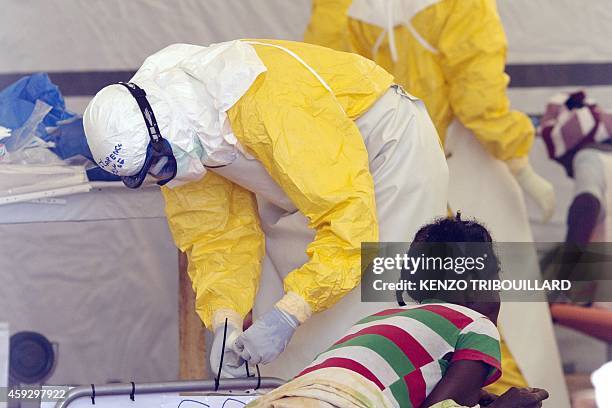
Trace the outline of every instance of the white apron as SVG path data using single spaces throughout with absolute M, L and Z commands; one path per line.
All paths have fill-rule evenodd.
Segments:
M 483 148 L 474 135 L 459 122 L 455 120 L 448 129 L 445 146 L 450 175 L 449 194 L 449 203 L 453 211 L 461 210 L 466 219 L 472 217 L 484 223 L 490 231 L 494 240 L 498 242 L 534 242 L 521 189 L 505 164 L 494 158 Z M 546 298 L 542 296 L 542 302 L 502 302 L 499 321 L 505 340 L 526 380 L 530 386 L 547 389 L 551 396 L 543 405 L 558 408 L 569 408 L 569 400 L 561 365 L 557 344 Z M 521 263 L 528 266 L 525 270 L 539 270 L 535 248 L 530 258 Z M 505 271 L 510 276 L 515 277 L 520 275 L 522 271 Z M 504 265 L 503 252 L 500 261 Z
M 446 213 L 448 172 L 443 153 L 439 145 L 436 132 L 423 104 L 394 87 L 378 100 L 356 123 L 363 137 L 369 156 L 370 170 L 374 180 L 380 241 L 410 241 L 420 226 Z M 254 320 L 271 309 L 284 293 L 282 280 L 290 272 L 308 261 L 305 250 L 314 237 L 314 231 L 308 228 L 306 219 L 294 206 L 257 160 L 241 156 L 230 165 L 214 171 L 256 194 L 261 223 L 266 237 L 266 253 L 260 285 L 254 308 Z M 355 322 L 364 317 L 389 307 L 395 307 L 398 303 L 365 303 L 360 301 L 360 290 L 358 286 L 329 310 L 314 315 L 298 328 L 287 348 L 272 364 L 260 366 L 262 374 L 288 379 L 296 375 L 319 354 L 344 335 Z
M 598 156 L 603 166 L 605 185 L 605 190 L 602 205 L 605 205 L 605 215 L 596 225 L 591 237 L 590 242 L 612 242 L 612 152 L 604 151 L 599 151 Z M 611 286 L 609 281 L 599 281 L 597 291 L 597 299 L 607 299 L 606 294 L 610 293 Z M 598 301 L 593 303 L 594 307 L 606 309 L 612 311 L 612 302 L 604 301 Z M 612 350 L 612 345 L 610 345 L 608 350 Z
M 606 207 L 605 210 L 605 217 L 596 225 L 591 238 L 591 242 L 612 242 L 612 152 L 599 152 L 600 159 L 603 165 L 606 189 L 604 198 Z

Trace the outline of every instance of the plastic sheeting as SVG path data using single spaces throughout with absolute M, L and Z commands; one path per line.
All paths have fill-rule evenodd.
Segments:
M 120 0 L 95 0 L 84 2 L 77 0 L 49 0 L 37 5 L 37 12 L 32 14 L 30 2 L 11 1 L 4 5 L 0 23 L 4 30 L 0 43 L 0 73 L 47 71 L 80 71 L 135 70 L 147 56 L 169 44 L 179 42 L 202 44 L 240 38 L 266 38 L 301 39 L 310 13 L 310 0 L 206 0 L 184 0 L 179 5 L 161 0 L 124 2 Z M 612 11 L 607 0 L 589 0 L 587 8 L 583 3 L 570 0 L 497 0 L 498 9 L 504 23 L 509 41 L 509 64 L 603 62 L 612 62 L 612 44 L 608 40 L 612 35 Z M 510 94 L 515 107 L 536 114 L 556 90 L 548 88 L 512 88 Z M 594 96 L 604 105 L 612 105 L 612 86 L 588 87 L 587 92 Z M 84 107 L 82 99 L 70 106 L 79 111 Z M 571 92 L 575 87 L 563 88 Z
M 83 168 L 79 166 L 53 166 L 0 164 L 0 205 L 28 201 L 45 199 L 82 192 L 90 191 L 91 187 L 88 182 Z
M 0 40 L 0 72 L 63 71 L 136 69 L 146 57 L 172 43 L 190 43 L 199 45 L 242 38 L 268 38 L 301 39 L 311 10 L 309 0 L 206 0 L 185 0 L 178 3 L 161 0 L 140 0 L 127 2 L 122 0 L 94 0 L 85 2 L 78 0 L 49 0 L 36 5 L 36 13 L 29 2 L 12 1 L 3 5 L 3 12 L 0 16 L 0 25 L 3 29 L 3 36 Z
M 63 205 L 23 203 L 0 207 L 0 245 L 3 255 L 0 260 L 0 320 L 10 322 L 11 332 L 30 330 L 41 332 L 59 346 L 58 363 L 50 382 L 65 384 L 102 383 L 112 380 L 148 382 L 177 379 L 178 373 L 178 272 L 177 251 L 171 239 L 163 213 L 163 201 L 157 189 L 146 189 L 139 192 L 111 189 L 66 197 Z
M 612 11 L 609 0 L 590 0 L 583 2 L 572 0 L 497 0 L 498 10 L 506 29 L 509 45 L 509 62 L 516 64 L 584 62 L 612 62 L 612 43 L 608 40 L 612 35 L 612 27 L 609 23 L 612 19 Z
M 612 11 L 609 0 L 589 0 L 588 3 L 571 0 L 498 0 L 498 9 L 505 27 L 509 43 L 508 62 L 512 64 L 569 64 L 603 62 L 612 63 L 612 43 L 608 40 L 612 35 Z M 554 94 L 560 92 L 573 92 L 580 88 L 584 89 L 605 107 L 612 107 L 612 85 L 589 86 L 585 87 L 568 85 L 560 87 L 546 87 L 510 88 L 509 93 L 512 104 L 523 111 L 536 114 L 542 112 L 548 99 Z
M 9 326 L 7 322 L 0 322 L 0 387 L 6 387 L 8 384 L 8 376 L 9 354 Z
M 84 2 L 77 0 L 48 0 L 37 5 L 37 12 L 32 14 L 31 3 L 15 1 L 5 3 L 0 20 L 4 35 L 0 42 L 3 57 L 0 61 L 0 72 L 59 71 L 136 69 L 145 57 L 171 43 L 182 42 L 201 44 L 241 38 L 268 38 L 301 39 L 310 14 L 310 0 L 206 0 L 184 0 L 179 5 L 161 0 L 125 2 L 121 0 L 95 0 Z M 612 36 L 612 11 L 607 0 L 589 0 L 587 8 L 583 3 L 572 0 L 498 0 L 498 9 L 505 25 L 509 41 L 509 63 L 610 61 L 612 45 L 608 39 Z M 22 27 L 27 20 L 27 28 Z

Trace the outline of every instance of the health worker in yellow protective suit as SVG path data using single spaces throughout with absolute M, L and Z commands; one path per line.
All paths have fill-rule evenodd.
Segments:
M 355 322 L 385 305 L 360 302 L 360 248 L 362 241 L 408 241 L 421 225 L 446 213 L 448 170 L 435 128 L 422 103 L 394 84 L 392 75 L 363 57 L 308 44 L 268 40 L 239 40 L 204 47 L 184 44 L 171 45 L 148 58 L 129 83 L 107 86 L 92 99 L 84 115 L 84 126 L 89 146 L 100 167 L 119 176 L 128 187 L 137 187 L 151 179 L 162 185 L 169 225 L 178 248 L 188 254 L 190 275 L 196 295 L 196 310 L 207 328 L 214 332 L 210 361 L 214 373 L 235 377 L 247 375 L 244 363 L 264 363 L 262 374 L 290 378 L 299 372 Z M 242 333 L 244 316 L 253 309 L 254 324 Z
M 547 221 L 553 213 L 555 201 L 553 186 L 532 170 L 527 156 L 532 145 L 534 130 L 527 115 L 511 110 L 506 91 L 509 79 L 504 72 L 507 42 L 494 0 L 313 0 L 312 16 L 305 35 L 305 41 L 359 54 L 371 59 L 394 75 L 397 82 L 408 91 L 423 100 L 444 144 L 450 173 L 449 202 L 452 209 L 461 209 L 465 215 L 477 218 L 490 229 L 497 242 L 532 242 L 533 238 L 523 197 L 523 191 L 534 200 L 541 210 L 543 220 Z M 500 394 L 511 385 L 525 386 L 524 375 L 530 384 L 550 390 L 554 406 L 567 406 L 566 393 L 548 311 L 543 303 L 509 303 L 504 305 L 500 316 L 504 337 L 504 377 L 492 389 Z M 537 256 L 534 250 L 532 256 L 523 262 L 525 269 L 538 276 Z M 537 333 L 539 342 L 525 341 L 524 332 Z M 533 362 L 543 358 L 549 362 L 546 369 Z M 506 277 L 511 277 L 520 272 L 505 270 Z M 508 348 L 512 350 L 519 368 L 511 357 Z

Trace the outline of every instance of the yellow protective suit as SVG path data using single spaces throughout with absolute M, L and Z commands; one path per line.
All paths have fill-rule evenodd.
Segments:
M 267 68 L 228 113 L 233 131 L 243 148 L 257 159 L 300 211 L 309 219 L 309 226 L 316 231 L 315 239 L 308 247 L 309 262 L 291 272 L 284 281 L 285 291 L 295 293 L 305 300 L 313 312 L 327 310 L 360 282 L 360 242 L 377 241 L 378 235 L 373 181 L 369 171 L 368 156 L 363 140 L 353 120 L 365 112 L 393 83 L 393 77 L 372 62 L 359 56 L 301 43 L 264 40 L 257 40 L 270 44 L 278 44 L 294 52 L 331 87 L 331 93 L 313 72 L 285 51 L 270 46 L 254 44 L 256 52 Z M 260 228 L 254 194 L 209 171 L 202 180 L 171 189 L 163 188 L 169 226 L 179 249 L 187 253 L 189 260 L 189 272 L 196 295 L 196 310 L 205 325 L 211 329 L 213 315 L 216 311 L 228 309 L 244 317 L 252 308 L 258 284 L 264 247 L 264 235 Z
M 393 34 L 398 59 L 393 61 L 388 34 L 381 36 L 383 28 L 350 18 L 347 13 L 354 0 L 313 0 L 312 16 L 304 41 L 357 53 L 373 60 L 393 74 L 397 82 L 424 102 L 443 142 L 450 124 L 456 118 L 475 135 L 480 144 L 494 157 L 504 160 L 527 156 L 533 142 L 534 130 L 529 118 L 520 112 L 510 110 L 510 104 L 506 93 L 509 77 L 504 73 L 507 42 L 494 0 L 440 0 L 418 11 L 410 21 L 411 28 L 405 25 L 395 26 Z M 526 382 L 506 344 L 502 341 L 503 359 L 503 377 L 487 389 L 500 395 L 511 386 L 526 386 Z
M 510 110 L 510 104 L 506 92 L 509 79 L 504 72 L 507 42 L 494 0 L 441 0 L 418 12 L 410 22 L 414 29 L 430 47 L 424 46 L 408 27 L 403 25 L 394 27 L 394 34 L 398 60 L 393 62 L 388 44 L 389 36 L 384 36 L 375 54 L 373 50 L 383 28 L 349 18 L 346 13 L 353 0 L 314 0 L 311 20 L 304 41 L 357 53 L 371 59 L 394 75 L 398 83 L 425 103 L 442 140 L 444 140 L 448 127 L 455 117 L 467 128 L 472 131 L 488 152 L 500 160 L 527 156 L 533 142 L 534 130 L 529 118 L 520 112 Z

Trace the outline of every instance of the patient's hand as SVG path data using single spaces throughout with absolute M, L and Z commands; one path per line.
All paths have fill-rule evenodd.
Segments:
M 496 400 L 499 396 L 495 394 L 489 392 L 483 389 L 480 390 L 479 405 L 482 407 L 486 407 L 488 406 Z
M 513 387 L 500 396 L 487 406 L 490 408 L 537 408 L 542 406 L 542 401 L 548 398 L 549 394 L 546 390 L 535 388 L 517 388 Z

